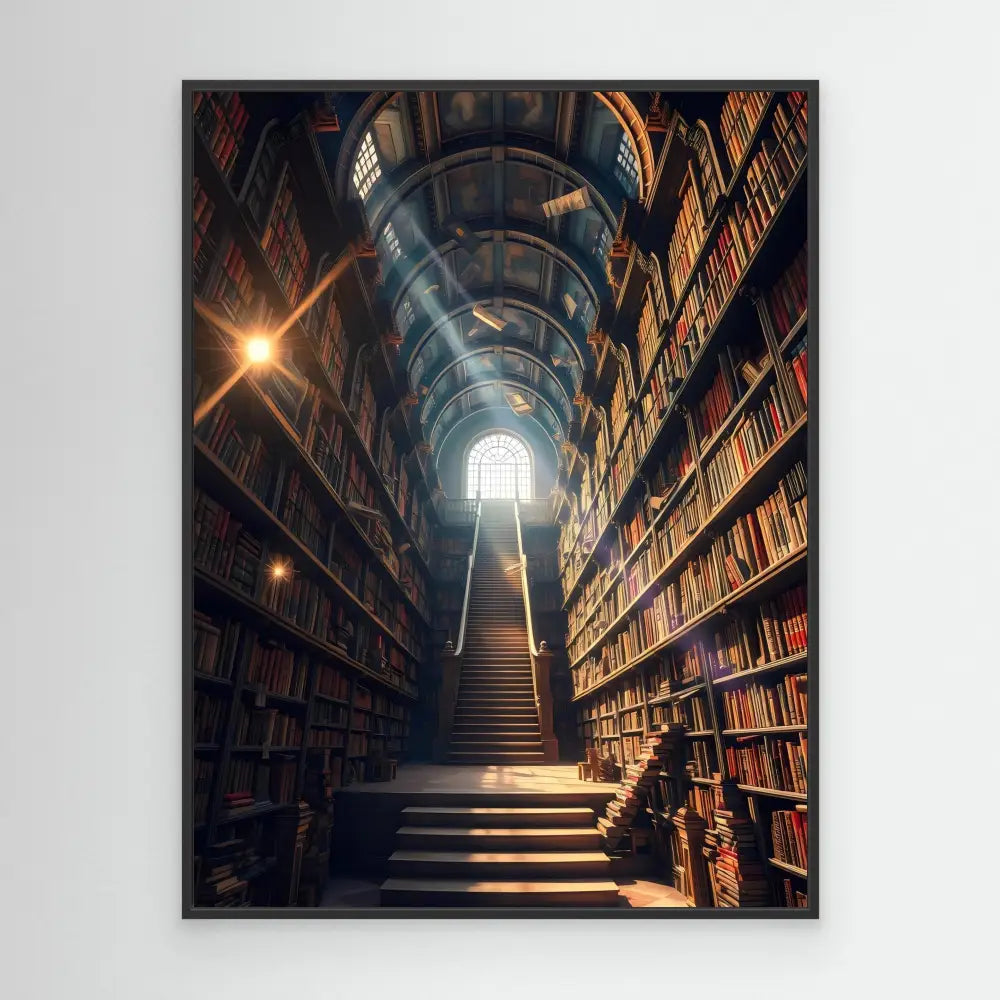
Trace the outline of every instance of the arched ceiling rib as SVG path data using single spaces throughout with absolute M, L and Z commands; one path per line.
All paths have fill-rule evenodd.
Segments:
M 338 196 L 361 196 L 381 265 L 383 292 L 403 342 L 400 353 L 432 447 L 469 413 L 504 404 L 504 389 L 523 393 L 533 401 L 532 417 L 555 439 L 566 431 L 572 412 L 571 399 L 588 364 L 587 336 L 604 299 L 609 295 L 606 265 L 623 200 L 644 195 L 652 180 L 652 155 L 642 118 L 625 93 L 519 92 L 382 92 L 368 94 L 346 127 L 333 177 Z M 544 205 L 567 195 L 575 200 L 568 212 Z

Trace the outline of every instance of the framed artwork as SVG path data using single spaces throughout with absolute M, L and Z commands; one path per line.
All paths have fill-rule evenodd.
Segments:
M 811 82 L 524 83 L 190 82 L 184 84 L 184 720 L 183 912 L 186 917 L 517 916 L 805 918 L 818 916 L 817 675 L 817 482 L 817 83 Z

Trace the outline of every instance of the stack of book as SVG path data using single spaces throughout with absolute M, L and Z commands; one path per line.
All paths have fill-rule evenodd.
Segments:
M 609 849 L 615 849 L 636 818 L 649 796 L 649 791 L 669 759 L 683 733 L 684 727 L 678 724 L 669 724 L 661 731 L 648 734 L 633 762 L 627 765 L 624 778 L 609 805 L 605 816 L 598 819 L 598 828 L 601 832 Z
M 762 861 L 757 848 L 753 825 L 749 818 L 730 809 L 716 808 L 715 813 L 715 829 L 706 831 L 706 854 L 712 862 L 718 907 L 732 908 L 769 905 L 770 892 Z
M 246 905 L 246 898 L 250 883 L 265 867 L 251 841 L 242 837 L 213 844 L 206 853 L 205 864 L 205 876 L 199 889 L 199 902 L 205 905 L 224 907 Z

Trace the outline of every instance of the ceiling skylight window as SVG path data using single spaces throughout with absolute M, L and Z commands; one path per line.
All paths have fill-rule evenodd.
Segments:
M 401 250 L 398 238 L 394 230 L 391 220 L 385 226 L 383 232 L 385 239 L 393 260 L 398 260 L 401 254 Z
M 370 131 L 365 137 L 355 163 L 353 179 L 356 190 L 363 199 L 368 195 L 375 183 L 381 176 L 381 169 L 376 148 Z
M 614 168 L 614 174 L 630 197 L 634 197 L 638 189 L 638 177 L 637 162 L 627 133 L 623 130 Z

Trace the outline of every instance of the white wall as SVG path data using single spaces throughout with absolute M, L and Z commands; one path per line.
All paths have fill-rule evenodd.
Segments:
M 962 0 L 943 5 L 883 0 L 596 4 L 405 2 L 338 4 L 325 0 L 38 3 L 5 4 L 1 37 L 5 117 L 0 165 L 4 346 L 0 400 L 5 438 L 2 504 L 6 707 L 0 729 L 2 771 L 0 987 L 15 1000 L 349 996 L 597 996 L 634 968 L 636 989 L 683 996 L 798 997 L 981 995 L 968 986 L 990 958 L 986 934 L 996 810 L 995 755 L 969 726 L 996 697 L 997 437 L 996 243 L 995 8 Z M 818 922 L 504 923 L 462 922 L 180 922 L 180 395 L 181 78 L 515 78 L 558 79 L 820 78 L 822 101 L 822 460 L 822 594 L 823 918 Z

